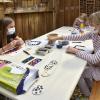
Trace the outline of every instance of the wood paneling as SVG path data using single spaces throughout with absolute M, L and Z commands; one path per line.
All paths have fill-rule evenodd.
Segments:
M 1 20 L 4 16 L 4 8 L 2 3 L 0 3 L 0 18 Z
M 59 27 L 64 26 L 64 0 L 57 0 L 57 2 L 56 7 L 57 5 L 56 10 L 56 26 Z
M 14 10 L 17 10 L 11 13 L 7 13 L 9 14 L 6 13 L 6 17 L 7 16 L 13 17 L 15 19 L 16 27 L 17 32 L 19 36 L 21 36 L 24 40 L 34 38 L 44 34 L 56 28 L 66 25 L 71 26 L 74 20 L 78 14 L 79 7 L 78 4 L 79 6 L 78 0 L 44 0 L 44 1 L 42 0 L 42 2 L 46 2 L 42 6 L 47 6 L 44 9 L 48 10 L 46 11 L 41 11 L 40 13 L 40 11 L 36 9 L 36 11 L 32 11 L 28 10 L 30 11 L 25 10 L 27 8 L 33 7 L 33 10 L 35 6 L 36 8 L 41 6 L 41 4 L 41 0 L 13 0 L 14 2 Z M 21 9 L 24 8 L 24 10 L 24 11 L 19 11 L 18 13 L 17 9 Z M 7 6 L 6 7 L 7 9 Z M 75 13 L 72 13 L 73 12 Z
M 21 0 L 23 1 L 17 0 L 18 1 L 13 3 L 15 3 L 14 7 L 15 5 L 14 10 L 15 8 L 14 14 L 13 12 L 11 13 L 6 13 L 6 16 L 14 17 L 16 25 L 16 29 L 19 36 L 21 36 L 24 40 L 29 39 L 31 39 L 37 37 L 46 33 L 52 30 L 53 30 L 53 23 L 54 25 L 53 18 L 53 0 L 48 1 L 44 3 L 41 3 L 41 0 Z M 19 9 L 25 9 L 21 11 L 16 10 Z M 40 6 L 41 7 L 43 6 L 43 10 L 42 7 L 40 10 Z M 32 9 L 31 11 L 30 9 L 31 7 Z M 29 8 L 29 11 L 28 9 Z
M 52 12 L 40 13 L 36 12 L 38 13 L 32 13 L 24 14 L 26 13 L 22 14 L 15 14 L 14 17 L 15 15 L 15 20 L 17 33 L 20 33 L 18 35 L 22 37 L 23 37 L 24 40 L 34 38 L 44 34 L 52 30 L 53 30 L 53 16 Z
M 10 13 L 8 8 L 8 12 L 5 13 L 6 16 L 9 16 L 14 18 L 16 23 L 16 28 L 17 32 L 24 40 L 34 38 L 38 36 L 42 35 L 54 29 L 65 25 L 68 26 L 72 26 L 74 21 L 76 17 L 78 17 L 81 12 L 86 12 L 86 13 L 90 11 L 90 9 L 88 10 L 87 6 L 90 5 L 87 1 L 90 1 L 88 0 L 11 0 L 14 1 L 13 6 L 11 3 L 10 5 L 6 4 L 2 5 L 2 8 L 1 5 L 0 6 L 0 17 L 4 17 L 4 10 L 5 9 L 7 9 L 7 7 L 11 7 L 11 11 Z M 91 3 L 93 4 L 92 5 L 96 4 L 94 5 L 96 6 L 92 9 L 96 11 L 99 10 L 100 10 L 100 0 L 89 0 L 92 1 L 96 1 Z M 4 8 L 3 10 L 3 6 Z
M 57 14 L 57 21 L 56 19 L 57 23 L 57 27 L 63 26 L 64 25 L 68 26 L 72 26 L 73 23 L 76 17 L 79 16 L 79 0 L 58 0 Z

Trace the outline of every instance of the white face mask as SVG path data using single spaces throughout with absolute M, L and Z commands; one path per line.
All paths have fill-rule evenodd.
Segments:
M 15 27 L 11 28 L 9 28 L 7 34 L 7 35 L 11 35 L 15 33 Z

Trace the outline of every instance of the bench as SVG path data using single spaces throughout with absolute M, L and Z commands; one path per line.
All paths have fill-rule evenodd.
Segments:
M 100 81 L 94 81 L 92 89 L 91 94 L 89 98 L 89 100 L 100 100 Z

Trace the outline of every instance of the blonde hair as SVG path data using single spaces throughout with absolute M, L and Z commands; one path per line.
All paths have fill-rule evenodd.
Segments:
M 80 18 L 86 21 L 88 17 L 86 13 L 81 13 L 79 17 Z
M 89 21 L 98 25 L 99 23 L 100 25 L 100 11 L 93 13 L 89 16 Z

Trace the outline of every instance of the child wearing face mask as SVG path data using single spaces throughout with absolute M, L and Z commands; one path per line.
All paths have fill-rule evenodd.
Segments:
M 22 43 L 24 43 L 22 39 L 18 36 L 17 35 L 15 31 L 15 23 L 13 19 L 9 17 L 5 17 L 4 19 L 0 20 L 0 27 L 1 25 L 0 30 L 0 35 L 1 33 L 0 40 L 0 54 L 3 54 L 5 52 L 10 50 L 10 49 L 22 47 L 20 46 L 24 44 Z
M 91 88 L 93 80 L 100 81 L 100 11 L 96 12 L 90 15 L 89 18 L 89 24 L 95 28 L 95 31 L 85 34 L 81 35 L 71 35 L 65 36 L 55 37 L 49 38 L 48 37 L 49 41 L 53 42 L 53 41 L 62 39 L 67 40 L 78 41 L 82 41 L 92 39 L 93 43 L 94 51 L 92 54 L 85 51 L 82 51 L 72 47 L 68 47 L 67 50 L 68 53 L 70 53 L 74 54 L 78 57 L 83 59 L 87 61 L 87 63 L 88 63 L 86 68 L 83 73 L 80 79 L 78 84 L 82 93 L 86 96 L 89 96 L 91 91 Z

